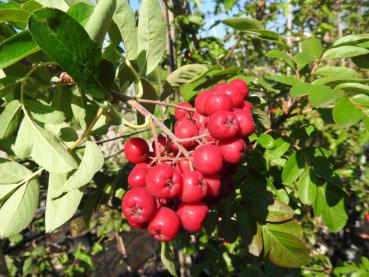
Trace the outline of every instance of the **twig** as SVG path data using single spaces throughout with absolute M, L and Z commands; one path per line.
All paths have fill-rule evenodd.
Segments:
M 187 142 L 195 140 L 198 140 L 204 138 L 209 135 L 208 133 L 204 133 L 204 134 L 197 136 L 196 136 L 189 138 L 177 139 L 178 142 Z
M 194 112 L 197 111 L 193 108 L 184 107 L 179 105 L 163 102 L 154 100 L 144 99 L 136 99 L 137 102 L 144 103 L 153 104 L 158 105 L 171 107 L 175 108 L 180 109 L 191 112 Z
M 118 249 L 127 265 L 127 271 L 131 272 L 132 270 L 132 269 L 129 263 L 128 258 L 127 252 L 126 249 L 122 236 L 116 230 L 115 235 L 115 237 L 118 244 Z
M 240 36 L 235 42 L 232 46 L 228 53 L 227 54 L 224 59 L 226 61 L 232 56 L 239 43 L 241 42 L 242 36 Z
M 161 161 L 161 157 L 159 145 L 157 131 L 156 133 L 156 128 L 151 118 L 150 119 L 150 126 L 154 139 L 155 152 L 157 160 L 160 162 Z

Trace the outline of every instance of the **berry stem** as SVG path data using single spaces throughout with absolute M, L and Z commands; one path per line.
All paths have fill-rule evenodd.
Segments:
M 193 108 L 184 107 L 179 105 L 168 103 L 160 101 L 147 99 L 135 99 L 138 101 L 136 102 L 145 103 L 158 105 L 171 107 L 175 108 L 180 109 L 191 112 L 194 112 L 197 111 Z
M 158 136 L 156 130 L 156 128 L 152 119 L 151 117 L 150 119 L 150 126 L 154 139 L 155 152 L 157 160 L 160 162 L 161 161 L 160 148 L 159 150 Z
M 203 134 L 198 136 L 190 137 L 192 138 L 177 139 L 178 142 L 186 142 L 190 141 L 197 140 L 204 138 L 209 135 L 207 134 L 209 133 L 205 133 Z

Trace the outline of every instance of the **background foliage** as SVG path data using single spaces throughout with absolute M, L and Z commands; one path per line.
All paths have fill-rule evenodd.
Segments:
M 173 274 L 190 275 L 254 275 L 363 276 L 369 272 L 368 249 L 368 191 L 369 171 L 367 166 L 369 134 L 369 63 L 368 4 L 364 1 L 271 1 L 170 1 L 144 0 L 139 3 L 122 0 L 102 0 L 95 6 L 88 1 L 20 1 L 0 2 L 0 177 L 0 273 L 13 276 L 40 275 L 77 275 L 133 272 L 154 274 L 167 272 L 163 265 Z M 145 119 L 129 106 L 124 95 L 171 102 L 183 99 L 189 101 L 199 92 L 221 81 L 242 77 L 250 85 L 257 131 L 250 139 L 253 152 L 238 169 L 236 193 L 214 208 L 208 217 L 204 230 L 195 236 L 184 233 L 172 244 L 159 246 L 143 233 L 130 230 L 120 212 L 120 201 L 127 187 L 127 175 L 130 169 L 122 153 L 123 140 L 135 134 L 151 140 Z M 164 107 L 142 104 L 159 119 L 171 118 L 172 111 Z

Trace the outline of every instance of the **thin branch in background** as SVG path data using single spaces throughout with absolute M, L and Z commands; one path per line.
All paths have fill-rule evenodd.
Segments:
M 123 257 L 123 260 L 126 262 L 127 266 L 126 265 L 127 271 L 131 272 L 132 270 L 131 266 L 130 265 L 128 260 L 128 256 L 126 250 L 126 249 L 123 238 L 122 237 L 119 233 L 117 230 L 115 233 L 115 237 L 118 244 L 118 249 L 120 253 Z

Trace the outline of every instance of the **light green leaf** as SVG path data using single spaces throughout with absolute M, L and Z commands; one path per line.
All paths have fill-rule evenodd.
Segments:
M 13 91 L 16 86 L 20 81 L 21 79 L 15 76 L 7 76 L 1 79 L 0 80 L 0 98 L 1 98 L 5 96 L 9 93 Z
M 335 88 L 335 90 L 342 90 L 349 93 L 362 93 L 369 94 L 369 86 L 367 85 L 362 84 L 358 83 L 344 83 L 337 85 Z
M 349 45 L 354 45 L 357 43 L 365 41 L 369 41 L 369 34 L 354 34 L 352 35 L 348 35 L 338 39 L 338 40 L 334 41 L 336 42 L 332 45 L 335 47 L 346 45 L 351 44 Z
M 268 212 L 267 216 L 265 220 L 268 222 L 282 222 L 293 218 L 294 212 L 292 208 L 285 204 L 277 200 L 275 200 L 272 205 L 268 205 Z
M 44 123 L 57 124 L 62 123 L 65 119 L 64 113 L 61 111 L 56 110 L 54 107 L 45 103 L 40 100 L 24 100 L 24 103 L 26 108 L 31 114 L 34 119 L 40 122 Z
M 109 74 L 113 76 L 112 65 L 108 62 L 103 60 L 101 51 L 97 45 L 92 41 L 87 33 L 80 24 L 68 15 L 59 10 L 46 8 L 37 11 L 32 14 L 29 20 L 29 29 L 34 39 L 46 54 L 55 60 L 65 71 L 69 73 L 81 88 L 88 94 L 98 98 L 104 98 L 106 88 L 111 84 L 103 82 L 104 78 L 108 83 L 111 79 Z
M 291 68 L 295 68 L 295 64 L 296 62 L 293 58 L 288 55 L 286 51 L 278 50 L 271 50 L 265 54 L 267 55 L 265 56 L 272 58 L 276 58 L 285 61 Z
M 275 140 L 275 147 L 271 149 L 267 149 L 264 156 L 266 159 L 271 160 L 277 159 L 279 158 L 287 152 L 290 146 L 290 144 L 285 141 L 281 138 L 277 138 L 279 139 Z
M 313 58 L 308 54 L 304 52 L 298 52 L 294 57 L 295 60 L 297 64 L 297 68 L 298 70 L 302 70 L 305 66 L 309 65 L 313 60 Z
M 20 118 L 20 111 L 21 105 L 19 101 L 17 100 L 13 100 L 6 105 L 4 110 L 0 115 L 0 139 L 3 139 L 14 133 L 18 126 Z
M 161 245 L 161 260 L 164 265 L 172 276 L 178 276 L 176 270 L 174 262 L 174 255 L 170 248 L 166 243 L 162 242 Z
M 65 183 L 61 191 L 57 192 L 54 197 L 60 196 L 61 192 L 69 192 L 73 190 L 78 189 L 89 183 L 95 174 L 97 172 L 101 169 L 104 163 L 104 157 L 100 149 L 94 142 L 88 141 L 86 145 L 85 151 L 81 162 L 76 172 L 73 173 Z
M 127 0 L 121 0 L 117 2 L 117 6 L 115 12 L 113 16 L 113 20 L 118 27 L 127 53 L 126 57 L 130 60 L 136 59 L 138 52 L 137 54 L 138 48 L 138 37 L 136 24 L 136 20 L 134 12 L 129 4 Z
M 258 138 L 257 142 L 264 148 L 265 148 L 269 149 L 274 147 L 275 145 L 273 137 L 268 134 L 264 133 L 262 133 Z
M 332 113 L 334 121 L 339 125 L 345 127 L 349 127 L 357 123 L 361 120 L 361 111 L 346 97 L 342 97 L 336 104 L 333 109 Z
M 34 53 L 40 49 L 37 45 L 33 40 L 29 32 L 28 31 L 24 31 L 18 33 L 11 37 L 5 40 L 0 43 L 0 69 L 5 68 Z
M 45 226 L 46 232 L 50 232 L 54 230 L 62 225 L 70 219 L 75 213 L 78 207 L 83 195 L 83 193 L 77 189 L 69 192 L 56 199 L 53 199 L 53 195 L 62 188 L 66 181 L 66 174 L 56 174 L 52 173 L 49 177 L 48 193 L 47 195 L 45 215 Z
M 229 26 L 237 30 L 264 30 L 264 27 L 262 23 L 261 22 L 251 18 L 233 17 L 235 18 L 229 18 L 222 21 L 225 25 Z
M 138 54 L 145 53 L 146 55 L 146 68 L 145 75 L 150 74 L 157 66 L 161 60 L 165 51 L 166 43 L 166 25 L 161 9 L 159 0 L 143 0 L 140 9 L 139 13 L 138 32 Z
M 36 0 L 45 7 L 47 7 L 59 9 L 63 11 L 67 11 L 69 7 L 65 1 L 63 0 Z
M 342 83 L 352 82 L 361 83 L 369 83 L 369 79 L 357 78 L 349 76 L 345 77 L 341 76 L 343 75 L 339 75 L 337 76 L 333 76 L 325 77 L 318 79 L 315 80 L 311 83 L 314 85 L 328 85 L 328 84 L 332 86 Z
M 355 71 L 352 69 L 347 67 L 329 66 L 325 66 L 318 68 L 315 73 L 316 75 L 329 76 L 336 76 L 341 75 L 346 77 L 348 76 L 355 77 L 359 77 L 359 74 Z
M 341 58 L 349 58 L 357 56 L 364 55 L 369 53 L 369 50 L 361 47 L 353 46 L 342 46 L 338 47 L 329 49 L 323 54 L 322 59 L 325 60 Z
M 83 26 L 84 26 L 87 24 L 88 20 L 93 12 L 94 10 L 94 6 L 86 3 L 80 2 L 72 6 L 71 7 L 68 11 L 67 13 L 73 18 L 77 21 Z
M 0 184 L 9 184 L 16 183 L 24 179 L 24 177 L 31 174 L 32 172 L 25 167 L 16 162 L 10 161 L 6 161 L 4 162 L 0 162 L 0 174 L 1 178 L 0 180 Z
M 113 15 L 116 7 L 116 0 L 101 0 L 97 2 L 97 3 L 92 14 L 89 19 L 85 27 L 86 30 L 92 40 L 96 42 L 100 46 L 102 46 L 105 37 L 107 33 L 108 28 L 112 20 Z
M 21 123 L 15 143 L 12 148 L 16 155 L 21 158 L 25 158 L 31 156 L 35 162 L 50 172 L 61 173 L 66 173 L 77 167 L 77 163 L 71 155 L 59 142 L 55 137 L 32 121 L 32 120 L 26 113 L 25 116 Z
M 339 96 L 338 94 L 333 91 L 330 87 L 323 85 L 312 85 L 310 89 L 308 96 L 308 99 L 310 103 L 313 107 L 323 107 L 335 102 Z
M 301 176 L 297 184 L 298 188 L 298 194 L 299 198 L 303 204 L 310 205 L 314 203 L 316 192 L 316 185 L 310 177 L 310 171 L 307 169 Z
M 311 58 L 315 61 L 319 60 L 320 57 L 323 51 L 323 48 L 320 40 L 316 38 L 308 38 L 310 39 L 303 40 L 302 43 L 302 50 L 305 54 L 306 53 L 311 56 Z
M 294 152 L 288 159 L 286 164 L 283 169 L 282 174 L 282 180 L 285 185 L 291 186 L 301 175 L 304 171 L 305 161 L 303 157 L 301 152 Z
M 301 83 L 303 82 L 299 83 L 298 83 L 292 86 L 290 90 L 290 93 L 292 97 L 301 97 L 307 95 L 312 88 L 313 87 L 311 84 L 307 83 Z
M 368 113 L 364 113 L 363 111 L 362 116 L 362 120 L 364 124 L 365 128 L 366 126 L 367 131 L 369 131 L 369 115 Z
M 360 105 L 362 106 L 369 107 L 369 95 L 363 94 L 357 94 L 350 98 L 350 101 L 356 105 Z
M 170 74 L 168 75 L 167 80 L 169 84 L 173 87 L 179 87 L 186 83 L 191 82 L 194 78 L 207 71 L 208 70 L 208 66 L 203 64 L 189 64 L 180 67 Z
M 25 228 L 32 220 L 37 208 L 39 200 L 39 183 L 35 176 L 34 178 L 28 180 L 15 191 L 5 202 L 0 209 L 0 216 L 1 220 L 0 229 L 0 237 L 9 237 L 13 235 L 17 234 Z
M 11 8 L 7 9 L 0 9 L 0 22 L 5 21 L 16 22 L 23 23 L 27 23 L 30 12 L 26 10 L 14 8 Z

